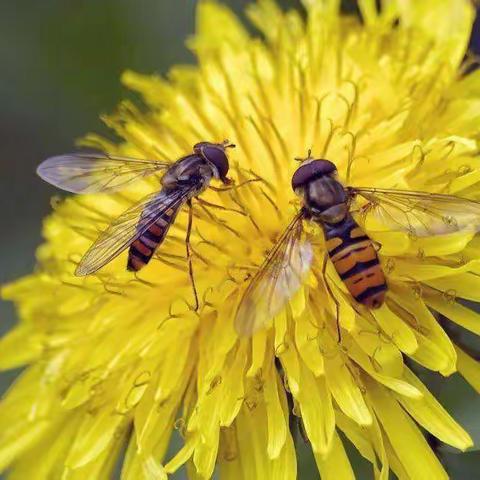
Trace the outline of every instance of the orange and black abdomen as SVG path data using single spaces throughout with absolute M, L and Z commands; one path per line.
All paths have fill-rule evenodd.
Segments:
M 138 271 L 142 268 L 149 262 L 158 246 L 162 243 L 167 233 L 169 228 L 173 222 L 179 209 L 180 204 L 178 207 L 169 209 L 162 213 L 150 227 L 136 240 L 131 244 L 129 249 L 127 269 L 130 271 Z
M 328 253 L 333 264 L 340 277 L 355 300 L 369 308 L 379 308 L 384 302 L 387 286 L 384 274 L 373 242 L 349 215 L 345 220 L 337 224 L 323 224 Z

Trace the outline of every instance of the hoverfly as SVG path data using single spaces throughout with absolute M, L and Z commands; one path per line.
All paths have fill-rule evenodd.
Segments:
M 291 183 L 292 188 L 302 201 L 302 206 L 273 247 L 243 293 L 235 315 L 235 327 L 240 334 L 249 335 L 265 325 L 279 313 L 291 297 L 299 290 L 311 267 L 314 257 L 312 244 L 305 234 L 303 227 L 303 220 L 311 221 L 322 227 L 326 250 L 324 257 L 322 275 L 328 294 L 336 304 L 338 337 L 340 341 L 339 305 L 326 278 L 327 260 L 331 261 L 340 278 L 355 301 L 369 309 L 377 309 L 383 305 L 388 288 L 384 272 L 379 260 L 377 245 L 366 232 L 366 221 L 379 222 L 390 231 L 403 231 L 414 237 L 419 237 L 453 232 L 465 229 L 477 230 L 480 223 L 480 202 L 449 195 L 423 192 L 344 186 L 338 179 L 336 165 L 329 160 L 310 158 L 310 151 L 308 158 L 304 159 L 293 175 Z
M 38 175 L 44 180 L 61 189 L 75 193 L 84 193 L 107 192 L 118 190 L 138 179 L 163 171 L 166 171 L 161 179 L 161 190 L 148 195 L 117 218 L 97 239 L 85 254 L 76 269 L 75 274 L 81 276 L 92 274 L 108 263 L 126 249 L 129 249 L 127 269 L 136 272 L 146 265 L 162 242 L 184 203 L 189 206 L 189 213 L 186 236 L 186 244 L 189 273 L 194 293 L 196 309 L 198 309 L 198 298 L 194 281 L 190 250 L 190 235 L 192 224 L 192 198 L 198 196 L 209 187 L 212 179 L 217 179 L 229 186 L 232 182 L 227 176 L 229 165 L 226 149 L 236 146 L 226 141 L 219 143 L 201 142 L 194 145 L 192 154 L 183 157 L 173 163 L 123 157 L 99 153 L 76 153 L 52 157 L 41 163 L 37 170 Z

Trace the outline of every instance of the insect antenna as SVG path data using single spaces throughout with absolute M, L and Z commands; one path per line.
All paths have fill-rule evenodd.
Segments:
M 295 157 L 294 160 L 298 162 L 302 162 L 313 159 L 312 155 L 312 148 L 309 148 L 307 152 L 307 156 L 305 158 L 299 157 Z
M 223 147 L 226 148 L 236 148 L 236 145 L 232 143 L 227 139 L 225 139 L 222 143 Z

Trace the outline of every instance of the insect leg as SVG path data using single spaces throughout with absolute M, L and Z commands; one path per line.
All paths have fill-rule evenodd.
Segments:
M 225 187 L 215 187 L 210 185 L 209 188 L 213 190 L 218 192 L 222 192 L 234 190 L 239 188 L 247 184 L 261 181 L 261 179 L 250 179 L 245 181 L 238 184 L 239 185 L 232 184 L 231 186 Z
M 198 311 L 199 307 L 199 303 L 197 291 L 194 278 L 192 258 L 190 239 L 193 217 L 193 213 L 192 202 L 190 198 L 187 202 L 188 208 L 188 221 L 185 241 L 189 273 L 189 275 L 193 291 L 195 301 L 195 305 L 194 310 Z
M 325 252 L 324 259 L 322 269 L 322 276 L 329 295 L 330 295 L 336 306 L 336 321 L 337 329 L 338 343 L 341 343 L 341 334 L 339 314 L 340 312 L 340 305 L 338 301 L 334 295 L 327 278 L 326 271 L 328 256 Z
M 213 208 L 214 208 L 225 211 L 229 211 L 241 214 L 245 216 L 245 214 L 243 211 L 236 209 L 230 208 L 220 205 L 212 203 L 200 198 L 197 198 L 197 201 L 201 204 L 208 207 Z

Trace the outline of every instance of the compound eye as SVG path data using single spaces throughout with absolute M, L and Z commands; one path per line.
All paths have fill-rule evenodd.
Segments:
M 305 162 L 295 171 L 295 172 L 292 178 L 292 187 L 294 191 L 298 188 L 315 179 L 325 175 L 332 175 L 336 173 L 336 166 L 330 161 L 322 159 L 317 159 Z
M 228 159 L 223 148 L 219 146 L 213 146 L 212 144 L 201 146 L 201 152 L 205 159 L 213 164 L 217 170 L 221 179 L 225 179 L 229 169 L 229 164 Z
M 194 152 L 199 154 L 201 153 L 201 149 L 206 146 L 211 145 L 212 144 L 208 142 L 200 142 L 198 143 L 197 143 L 193 146 L 193 150 Z
M 292 178 L 292 188 L 294 191 L 304 186 L 309 180 L 311 176 L 309 169 L 308 169 L 303 166 L 300 166 L 295 172 Z

